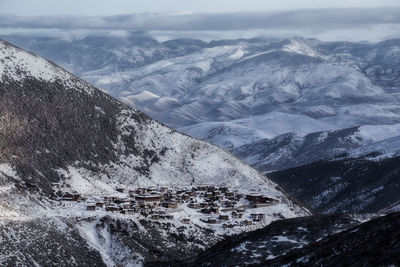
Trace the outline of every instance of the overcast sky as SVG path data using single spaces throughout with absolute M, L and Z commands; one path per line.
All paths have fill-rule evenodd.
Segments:
M 256 11 L 287 10 L 319 8 L 330 8 L 334 7 L 338 8 L 359 7 L 363 8 L 372 7 L 383 7 L 400 6 L 400 0 L 335 0 L 331 1 L 325 0 L 67 0 L 0 0 L 0 12 L 26 16 L 37 15 L 112 15 L 132 13 L 151 13 L 174 12 L 213 13 Z
M 90 32 L 120 32 L 138 29 L 146 30 L 162 39 L 167 39 L 179 37 L 199 37 L 205 39 L 213 39 L 262 36 L 272 37 L 291 36 L 296 35 L 319 38 L 324 40 L 375 41 L 400 37 L 400 0 L 337 0 L 333 1 L 317 0 L 239 0 L 139 0 L 71 0 L 67 1 L 55 0 L 0 0 L 0 34 L 36 32 L 56 34 L 86 34 Z

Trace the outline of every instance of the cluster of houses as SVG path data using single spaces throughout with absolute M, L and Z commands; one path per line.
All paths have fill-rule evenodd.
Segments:
M 265 214 L 252 213 L 244 220 L 244 215 L 247 209 L 256 208 L 271 205 L 275 200 L 257 193 L 243 194 L 231 191 L 226 187 L 218 187 L 210 185 L 195 186 L 191 188 L 181 189 L 170 189 L 166 187 L 156 188 L 138 188 L 134 190 L 127 190 L 122 187 L 115 188 L 119 196 L 104 196 L 100 197 L 84 196 L 77 193 L 65 192 L 62 183 L 53 184 L 53 188 L 57 197 L 61 201 L 69 201 L 84 202 L 88 211 L 104 210 L 108 212 L 118 212 L 122 214 L 140 214 L 153 220 L 173 219 L 172 213 L 184 205 L 198 213 L 203 214 L 201 221 L 211 224 L 221 223 L 224 228 L 230 228 L 236 226 L 246 226 L 264 220 Z M 183 218 L 182 223 L 189 224 L 191 219 L 188 218 Z M 243 199 L 246 199 L 246 205 L 243 205 Z

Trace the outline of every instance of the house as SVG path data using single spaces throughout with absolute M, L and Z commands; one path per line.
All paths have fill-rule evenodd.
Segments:
M 153 214 L 151 217 L 152 220 L 159 220 L 160 219 L 160 215 L 158 214 Z
M 125 189 L 121 187 L 116 188 L 116 191 L 122 193 L 126 192 L 125 191 Z
M 62 200 L 69 201 L 79 201 L 77 202 L 81 201 L 81 196 L 80 194 L 76 194 L 66 193 L 62 196 Z
M 235 218 L 242 218 L 243 217 L 243 213 L 239 213 L 234 211 L 232 213 L 232 217 Z
M 53 190 L 56 190 L 54 191 L 59 190 L 57 191 L 61 190 L 62 184 L 61 182 L 52 182 L 52 186 Z
M 124 214 L 133 214 L 138 211 L 134 209 L 126 209 L 126 212 L 128 212 Z
M 188 204 L 188 207 L 192 209 L 198 209 L 199 207 L 200 206 L 196 203 L 192 203 Z
M 206 223 L 213 224 L 217 223 L 217 220 L 215 218 L 211 217 L 207 217 L 206 220 L 202 220 L 205 221 Z
M 210 214 L 211 213 L 211 209 L 204 208 L 200 210 L 200 212 L 206 214 Z
M 161 187 L 160 190 L 160 192 L 166 193 L 168 190 L 168 188 L 166 187 Z
M 80 202 L 81 200 L 81 195 L 79 194 L 74 194 L 73 197 L 74 201 Z
M 219 216 L 219 220 L 229 220 L 229 216 L 227 215 L 220 214 Z
M 212 192 L 209 192 L 205 193 L 204 197 L 207 198 L 212 198 L 213 197 L 213 193 Z
M 224 201 L 223 203 L 224 207 L 234 207 L 234 202 L 230 201 Z
M 208 185 L 207 187 L 207 191 L 209 192 L 213 192 L 215 189 L 216 188 L 212 185 Z
M 114 199 L 110 196 L 106 196 L 103 198 L 105 202 L 110 202 Z
M 266 196 L 264 196 L 258 193 L 253 192 L 253 193 L 246 195 L 246 199 L 252 202 L 259 203 L 267 203 L 271 201 L 272 201 L 272 199 Z
M 219 213 L 219 207 L 217 206 L 212 206 L 210 209 L 211 212 L 215 213 Z
M 235 193 L 233 192 L 225 192 L 225 196 L 228 197 L 234 197 L 235 195 Z
M 187 194 L 183 194 L 181 197 L 182 200 L 189 200 L 190 196 Z
M 130 209 L 134 212 L 138 212 L 139 211 L 139 207 L 137 206 L 135 206 Z
M 106 206 L 106 211 L 111 211 L 112 212 L 120 210 L 119 209 L 117 206 L 109 205 Z
M 243 223 L 243 225 L 252 225 L 252 221 L 246 220 L 244 220 Z
M 64 195 L 63 193 L 62 200 L 67 201 L 74 201 L 74 197 L 73 195 L 69 193 L 65 193 Z
M 222 225 L 223 229 L 229 228 L 233 228 L 236 226 L 233 224 L 224 224 Z
M 167 202 L 163 202 L 162 205 L 163 207 L 168 208 L 172 208 L 174 209 L 178 207 L 178 204 L 175 202 L 165 201 Z
M 183 218 L 182 221 L 182 223 L 187 224 L 191 223 L 190 222 L 190 219 L 188 218 Z
M 220 195 L 220 191 L 216 191 L 218 190 L 212 192 L 214 196 L 216 196 Z
M 96 202 L 96 207 L 103 208 L 104 207 L 104 203 L 102 202 Z
M 252 208 L 256 208 L 265 207 L 270 205 L 270 203 L 264 203 L 252 202 L 249 206 Z
M 207 187 L 205 186 L 198 186 L 197 189 L 197 191 L 206 191 L 207 189 Z
M 140 194 L 138 195 L 145 194 L 147 193 L 147 189 L 143 188 L 139 188 L 135 190 L 135 194 Z
M 210 205 L 207 203 L 200 203 L 200 207 L 202 208 L 206 208 Z
M 125 204 L 129 204 L 130 205 L 131 204 L 133 200 L 129 198 L 123 198 L 125 199 L 120 199 L 120 202 Z
M 95 211 L 96 209 L 96 205 L 88 205 L 87 208 L 88 211 Z
M 251 219 L 254 221 L 261 221 L 265 218 L 265 214 L 250 214 Z
M 138 202 L 141 205 L 156 206 L 158 206 L 160 203 L 161 199 L 161 195 L 157 194 L 149 194 L 147 195 L 136 195 L 135 198 Z
M 226 187 L 220 187 L 219 190 L 224 193 L 226 193 L 228 190 L 228 188 Z

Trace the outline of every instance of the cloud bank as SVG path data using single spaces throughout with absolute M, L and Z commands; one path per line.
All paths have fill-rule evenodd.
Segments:
M 20 29 L 74 30 L 133 30 L 137 29 L 158 32 L 173 32 L 179 34 L 194 32 L 246 32 L 250 31 L 272 35 L 285 33 L 290 34 L 296 33 L 309 36 L 323 36 L 332 33 L 339 34 L 355 30 L 350 36 L 359 32 L 362 36 L 358 39 L 363 40 L 363 35 L 373 37 L 384 38 L 380 35 L 395 35 L 400 32 L 400 7 L 392 8 L 376 8 L 314 9 L 273 12 L 248 12 L 212 14 L 152 13 L 106 16 L 30 16 L 0 15 L 0 28 L 10 31 Z

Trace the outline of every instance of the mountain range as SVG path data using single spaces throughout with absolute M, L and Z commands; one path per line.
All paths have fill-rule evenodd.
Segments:
M 397 138 L 400 134 L 399 86 L 400 82 L 400 40 L 388 40 L 377 43 L 327 42 L 297 37 L 286 39 L 265 39 L 261 38 L 213 41 L 209 42 L 192 39 L 179 39 L 159 42 L 144 31 L 134 31 L 125 36 L 90 36 L 69 40 L 57 38 L 10 35 L 1 37 L 50 59 L 122 101 L 140 110 L 171 127 L 194 137 L 210 142 L 228 150 L 263 173 L 275 172 L 297 167 L 310 168 L 309 173 L 313 171 L 312 163 L 340 158 L 346 162 L 356 162 L 361 165 L 353 170 L 358 170 L 385 159 L 398 156 L 400 149 Z M 291 193 L 315 209 L 325 212 L 347 212 L 349 207 L 344 204 L 337 203 L 337 208 L 327 207 L 321 210 L 313 199 L 333 196 L 332 190 L 338 194 L 345 187 L 339 180 L 347 173 L 335 171 L 335 175 L 314 173 L 313 178 L 322 181 L 329 177 L 330 183 L 320 182 L 321 186 L 306 197 L 296 192 L 309 189 L 282 185 Z M 367 185 L 361 191 L 379 190 L 386 185 L 378 175 L 373 188 Z M 392 200 L 387 200 L 386 206 L 390 206 L 400 199 L 394 195 Z M 364 210 L 352 207 L 353 212 Z M 307 182 L 311 177 L 303 177 Z M 371 153 L 379 156 L 370 157 Z

